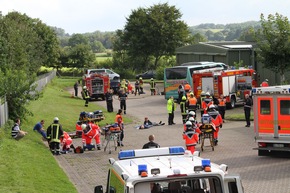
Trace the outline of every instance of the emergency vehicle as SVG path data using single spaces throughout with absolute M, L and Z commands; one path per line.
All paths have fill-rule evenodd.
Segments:
M 109 159 L 110 167 L 108 174 L 107 184 L 105 192 L 132 193 L 169 193 L 174 192 L 197 193 L 213 192 L 216 193 L 243 193 L 243 189 L 239 175 L 230 175 L 227 173 L 228 167 L 224 164 L 218 165 L 213 163 L 208 159 L 203 159 L 199 157 L 199 152 L 192 153 L 179 146 L 172 147 L 167 147 L 148 149 L 126 150 L 119 152 L 118 156 L 119 160 L 112 158 Z M 103 193 L 103 186 L 95 186 L 95 193 Z
M 258 156 L 267 155 L 270 153 L 278 154 L 283 152 L 290 152 L 290 85 L 285 85 L 283 86 L 277 86 L 263 87 L 253 88 L 252 92 L 253 96 L 253 106 L 254 122 L 255 140 L 257 143 L 258 147 L 253 149 L 258 150 Z
M 96 73 L 85 74 L 83 77 L 82 82 L 83 86 L 86 86 L 90 94 L 90 98 L 93 99 L 102 98 L 100 99 L 105 100 L 105 94 L 110 86 L 110 79 L 108 74 L 106 73 L 102 73 L 94 72 Z
M 226 100 L 226 104 L 228 108 L 235 108 L 236 103 L 243 102 L 245 94 L 251 94 L 252 87 L 257 87 L 256 75 L 255 70 L 251 69 L 240 69 L 236 70 L 227 70 L 223 71 L 223 70 L 209 72 L 195 72 L 193 75 L 193 85 L 194 90 L 193 91 L 200 104 L 201 102 L 200 96 L 203 91 L 208 92 L 216 98 L 218 98 L 222 93 Z

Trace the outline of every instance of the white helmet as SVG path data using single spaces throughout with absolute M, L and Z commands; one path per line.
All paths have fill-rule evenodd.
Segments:
M 87 89 L 87 87 L 85 86 L 83 86 L 83 89 Z
M 186 124 L 186 126 L 192 126 L 192 123 L 189 121 L 187 121 Z
M 192 117 L 191 116 L 188 120 L 188 121 L 193 122 L 196 120 Z
M 213 104 L 209 106 L 209 109 L 215 109 L 215 104 L 214 106 Z
M 55 116 L 54 121 L 59 121 L 59 119 L 60 118 L 56 117 Z
M 210 96 L 210 93 L 208 92 L 205 93 L 206 96 Z
M 86 129 L 87 124 L 86 126 L 86 124 L 82 124 L 81 126 L 82 130 Z
M 189 114 L 189 115 L 194 116 L 195 116 L 195 112 L 194 111 L 190 111 Z

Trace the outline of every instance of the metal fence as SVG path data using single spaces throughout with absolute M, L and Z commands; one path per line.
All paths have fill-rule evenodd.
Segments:
M 37 91 L 41 91 L 45 86 L 48 83 L 56 76 L 56 72 L 55 70 L 48 73 L 42 75 L 38 77 L 38 79 L 34 84 L 38 85 L 37 86 L 36 89 Z M 0 127 L 4 126 L 4 125 L 7 121 L 9 117 L 8 116 L 8 104 L 6 100 L 6 96 L 2 96 L 0 99 Z

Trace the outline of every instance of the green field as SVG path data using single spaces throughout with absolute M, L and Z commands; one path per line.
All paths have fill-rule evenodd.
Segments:
M 12 139 L 10 134 L 11 132 L 12 123 L 6 125 L 5 128 L 1 128 L 0 135 L 0 192 L 11 193 L 38 193 L 43 192 L 48 193 L 63 192 L 76 193 L 77 191 L 66 175 L 60 167 L 44 142 L 43 142 L 39 133 L 33 131 L 33 126 L 43 118 L 45 121 L 45 129 L 52 123 L 54 117 L 58 117 L 65 131 L 75 131 L 75 124 L 79 117 L 80 112 L 84 111 L 88 112 L 92 112 L 96 110 L 103 110 L 106 120 L 100 122 L 100 126 L 104 126 L 106 122 L 114 122 L 115 114 L 106 113 L 104 109 L 94 104 L 90 104 L 88 108 L 84 108 L 84 100 L 77 98 L 72 98 L 70 93 L 65 89 L 72 86 L 77 79 L 65 79 L 55 78 L 51 84 L 47 85 L 41 98 L 36 101 L 32 101 L 28 108 L 32 111 L 34 115 L 26 118 L 28 120 L 22 120 L 21 125 L 22 130 L 29 132 L 24 138 L 18 141 Z M 125 118 L 125 122 L 130 122 L 129 118 Z

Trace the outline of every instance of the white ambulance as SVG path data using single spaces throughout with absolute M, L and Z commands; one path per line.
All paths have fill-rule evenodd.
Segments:
M 211 163 L 209 159 L 203 159 L 198 156 L 199 152 L 197 152 L 193 155 L 182 147 L 178 146 L 174 147 L 167 147 L 148 149 L 127 150 L 119 152 L 119 161 L 112 158 L 109 159 L 111 166 L 108 172 L 108 176 L 106 188 L 106 193 L 179 193 L 244 193 L 239 175 L 231 175 L 227 174 L 227 165 L 223 164 L 219 165 Z M 103 186 L 95 186 L 95 193 L 103 193 Z

